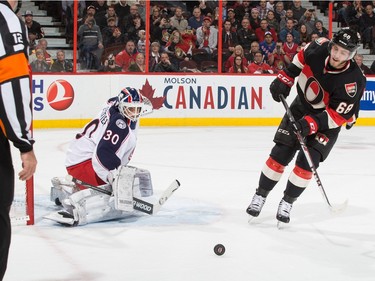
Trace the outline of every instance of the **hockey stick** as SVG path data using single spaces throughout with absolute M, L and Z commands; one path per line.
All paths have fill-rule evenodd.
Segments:
M 284 96 L 280 94 L 279 97 L 283 104 L 286 111 L 286 113 L 293 127 L 294 132 L 296 135 L 302 150 L 304 154 L 312 172 L 315 180 L 323 197 L 328 205 L 329 209 L 333 212 L 337 212 L 342 210 L 345 209 L 348 203 L 348 199 L 343 203 L 342 204 L 333 206 L 330 202 L 324 188 L 311 157 L 311 156 L 308 149 L 303 137 L 298 129 L 295 118 L 294 117 L 287 102 L 286 101 Z
M 151 203 L 143 200 L 133 196 L 133 209 L 151 215 L 155 214 L 159 211 L 162 206 L 170 197 L 180 186 L 180 182 L 178 180 L 174 180 L 165 191 L 161 195 L 156 203 Z M 94 190 L 111 196 L 112 192 L 108 190 L 102 188 L 98 186 L 92 185 L 71 176 L 72 175 L 67 175 L 66 179 L 75 183 Z

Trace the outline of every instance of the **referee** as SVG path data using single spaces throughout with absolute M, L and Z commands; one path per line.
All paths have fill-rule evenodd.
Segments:
M 31 108 L 30 75 L 28 64 L 28 45 L 27 32 L 24 23 L 19 19 L 15 13 L 19 6 L 19 1 L 9 0 L 7 1 L 0 1 L 0 112 L 0 280 L 2 280 L 6 270 L 11 237 L 11 227 L 9 213 L 14 194 L 14 170 L 10 150 L 10 140 L 17 149 L 19 149 L 22 163 L 22 170 L 18 173 L 19 180 L 26 180 L 32 177 L 36 169 L 37 161 L 33 149 L 33 140 L 31 134 L 32 113 Z

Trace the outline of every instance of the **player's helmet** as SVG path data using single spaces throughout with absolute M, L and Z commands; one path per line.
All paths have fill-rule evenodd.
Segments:
M 123 88 L 118 96 L 118 106 L 120 114 L 132 121 L 137 121 L 140 116 L 142 112 L 142 109 L 144 105 L 144 100 L 143 96 L 139 93 L 139 91 L 134 88 L 129 87 Z
M 355 55 L 357 51 L 360 46 L 359 44 L 360 42 L 360 36 L 357 32 L 352 29 L 348 28 L 343 28 L 336 33 L 335 33 L 329 45 L 329 50 L 331 50 L 332 44 L 336 44 L 349 51 L 350 53 L 349 59 L 352 59 Z

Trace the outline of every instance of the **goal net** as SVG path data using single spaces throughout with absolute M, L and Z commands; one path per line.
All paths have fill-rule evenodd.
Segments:
M 18 179 L 18 174 L 21 170 L 22 166 L 19 150 L 14 147 L 12 143 L 10 143 L 14 168 L 15 172 L 15 187 L 14 198 L 11 209 L 10 213 L 11 221 L 12 225 L 34 225 L 34 182 L 33 178 L 26 181 L 22 181 Z

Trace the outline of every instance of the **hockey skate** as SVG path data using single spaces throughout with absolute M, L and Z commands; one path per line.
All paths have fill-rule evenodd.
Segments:
M 259 216 L 266 199 L 267 198 L 260 195 L 256 194 L 255 194 L 250 204 L 246 210 L 247 213 L 253 217 L 255 217 Z
M 290 219 L 290 212 L 292 208 L 292 203 L 290 203 L 282 199 L 279 204 L 279 205 L 276 218 L 277 218 L 278 221 L 285 223 L 289 223 Z

